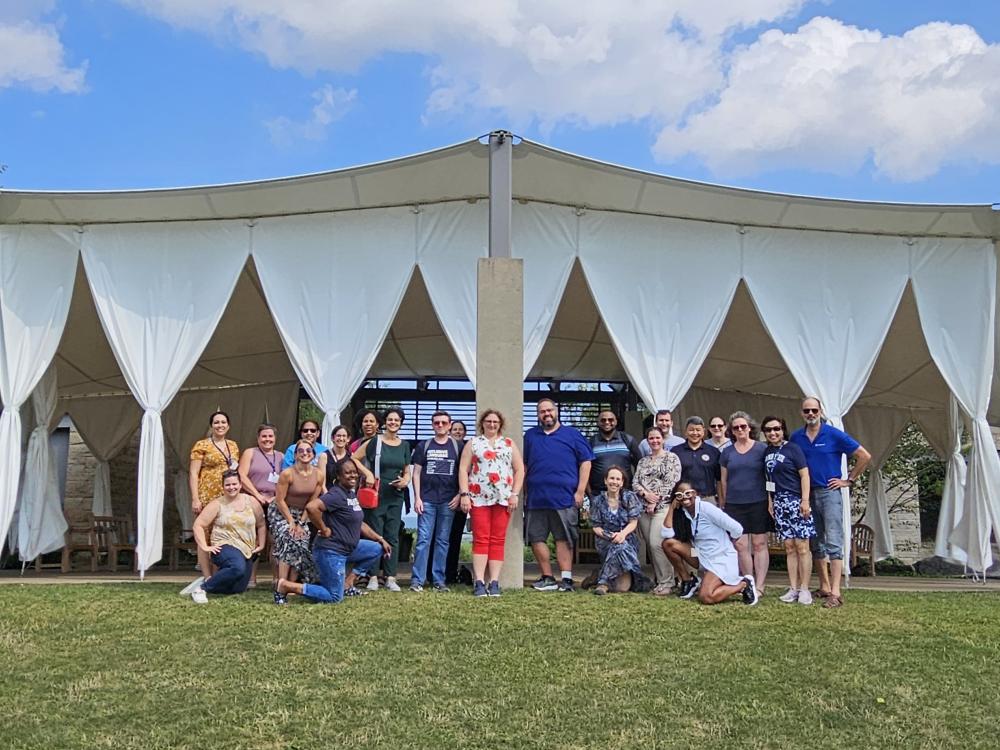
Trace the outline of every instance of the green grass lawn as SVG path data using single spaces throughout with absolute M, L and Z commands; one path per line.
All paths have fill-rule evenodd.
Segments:
M 637 595 L 619 596 L 518 592 L 493 600 L 474 600 L 465 589 L 449 595 L 380 593 L 332 607 L 302 604 L 274 608 L 265 590 L 196 607 L 167 584 L 0 586 L 0 703 L 4 717 L 0 741 L 5 748 L 311 748 L 316 747 L 479 748 L 672 747 L 996 747 L 1000 695 L 1000 596 L 989 594 L 912 594 L 852 592 L 841 611 L 782 605 L 772 596 L 755 609 L 736 603 L 714 607 Z

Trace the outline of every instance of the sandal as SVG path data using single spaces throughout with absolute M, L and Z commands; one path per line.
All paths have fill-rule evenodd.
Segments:
M 813 596 L 818 598 L 827 599 L 831 597 L 833 593 L 826 591 L 821 590 L 823 589 L 818 589 L 812 592 Z
M 827 597 L 822 606 L 825 608 L 838 608 L 843 606 L 843 601 L 842 597 L 831 595 Z

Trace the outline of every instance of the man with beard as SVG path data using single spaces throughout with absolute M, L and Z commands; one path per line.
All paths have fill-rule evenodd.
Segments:
M 631 489 L 635 466 L 641 457 L 636 440 L 630 435 L 617 429 L 617 416 L 609 409 L 600 411 L 598 418 L 598 433 L 589 440 L 594 456 L 590 474 L 589 490 L 591 498 L 605 490 L 604 478 L 607 471 L 613 467 L 621 468 L 624 479 L 623 490 Z
M 560 423 L 556 403 L 546 397 L 537 404 L 539 425 L 525 432 L 523 454 L 526 471 L 525 535 L 541 571 L 541 577 L 532 585 L 535 590 L 572 592 L 574 588 L 572 573 L 573 552 L 577 541 L 579 513 L 587 487 L 594 455 L 587 441 L 578 430 Z M 551 533 L 555 541 L 556 555 L 561 574 L 559 583 L 553 576 L 547 539 Z
M 853 438 L 844 432 L 826 423 L 823 418 L 821 401 L 814 396 L 803 400 L 801 409 L 805 426 L 791 435 L 790 442 L 800 447 L 805 455 L 810 478 L 810 498 L 816 530 L 814 557 L 820 580 L 818 595 L 825 599 L 824 608 L 840 607 L 843 603 L 841 593 L 841 578 L 843 569 L 844 539 L 843 488 L 850 488 L 870 462 L 871 454 Z M 841 477 L 844 456 L 854 457 L 855 462 L 846 479 Z

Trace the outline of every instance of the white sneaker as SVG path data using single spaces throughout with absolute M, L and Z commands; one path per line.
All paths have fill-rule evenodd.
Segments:
M 369 591 L 378 591 L 379 587 L 378 575 L 372 575 L 369 579 L 366 589 Z
M 400 592 L 401 588 L 396 581 L 395 577 L 389 576 L 391 577 L 387 577 L 385 587 L 388 591 L 395 592 Z
M 797 600 L 799 604 L 806 605 L 813 605 L 813 598 L 811 593 L 808 589 L 804 589 L 799 591 Z
M 200 576 L 194 580 L 182 589 L 179 593 L 180 596 L 185 597 L 190 595 L 203 584 L 205 580 L 205 576 Z
M 794 603 L 798 602 L 799 592 L 796 588 L 790 588 L 778 599 L 782 602 L 787 603 Z
M 206 592 L 199 586 L 191 592 L 191 597 L 194 603 L 199 604 L 206 604 L 208 600 Z

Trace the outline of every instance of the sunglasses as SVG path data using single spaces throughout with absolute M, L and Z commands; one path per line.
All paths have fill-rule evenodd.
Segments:
M 738 430 L 738 431 L 749 430 L 749 425 L 741 424 L 743 425 L 733 425 L 731 429 L 735 431 Z
M 778 432 L 782 432 L 783 430 L 781 426 L 771 426 L 767 427 L 764 427 L 763 430 L 765 433 Z
M 725 427 L 725 425 L 723 424 L 712 424 L 709 426 L 713 429 L 720 429 Z
M 451 423 L 447 420 L 433 420 L 432 423 L 435 426 L 442 426 L 450 424 Z
M 313 455 L 315 452 L 309 449 L 301 448 L 294 451 L 298 455 Z
M 820 410 L 817 408 L 803 408 L 802 411 L 803 414 L 819 414 Z
M 303 428 L 300 432 L 303 434 L 307 433 L 312 434 L 317 433 L 320 431 L 318 429 L 312 428 Z

